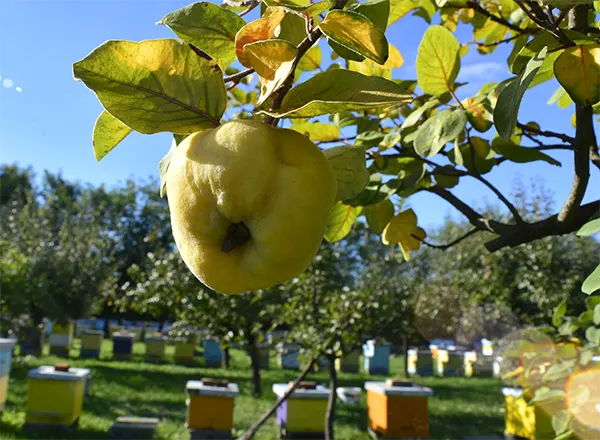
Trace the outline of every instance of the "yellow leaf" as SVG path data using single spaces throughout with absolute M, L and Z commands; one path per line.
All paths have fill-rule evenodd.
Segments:
M 409 251 L 415 251 L 419 249 L 422 241 L 425 239 L 426 235 L 425 231 L 421 228 L 417 227 L 411 236 L 407 237 L 406 240 L 400 242 L 399 245 L 400 249 L 405 261 L 410 261 L 410 255 Z
M 554 65 L 554 72 L 557 79 L 563 87 L 575 102 L 582 105 L 592 105 L 600 101 L 600 44 L 570 47 L 564 50 L 562 54 L 558 57 Z
M 388 79 L 392 79 L 392 69 L 401 67 L 404 63 L 404 60 L 401 54 L 396 47 L 391 44 L 388 45 L 389 54 L 388 60 L 382 65 L 376 63 L 370 60 L 365 60 L 360 62 L 348 60 L 348 69 L 354 71 L 370 76 L 379 76 Z
M 393 244 L 398 243 L 401 251 L 406 261 L 410 259 L 409 251 L 419 250 L 421 242 L 425 239 L 426 235 L 425 231 L 417 226 L 417 219 L 416 215 L 412 209 L 408 209 L 393 217 L 385 228 L 382 235 L 382 242 L 385 244 Z
M 454 35 L 444 27 L 437 25 L 429 27 L 426 31 L 419 46 L 416 63 L 416 69 L 418 82 L 422 90 L 426 93 L 434 95 L 441 95 L 454 89 L 454 82 L 460 69 L 460 59 L 459 55 L 460 45 L 458 41 Z
M 293 62 L 297 54 L 297 48 L 291 43 L 284 40 L 267 40 L 245 45 L 244 50 L 250 66 L 254 68 L 261 81 L 261 95 L 256 105 L 261 105 L 275 89 L 281 86 L 290 73 L 293 66 Z
M 284 9 L 273 7 L 268 7 L 262 17 L 249 23 L 241 28 L 236 35 L 235 42 L 235 46 L 236 54 L 240 63 L 246 67 L 252 67 L 243 47 L 249 44 L 270 39 L 279 25 L 285 15 Z

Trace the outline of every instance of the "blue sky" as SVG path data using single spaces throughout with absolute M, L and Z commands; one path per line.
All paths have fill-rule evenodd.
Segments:
M 128 178 L 145 178 L 158 175 L 157 163 L 170 147 L 170 134 L 148 136 L 133 134 L 98 164 L 94 159 L 91 140 L 93 125 L 102 108 L 94 94 L 72 78 L 72 63 L 84 57 L 94 48 L 108 39 L 138 40 L 173 37 L 166 27 L 155 25 L 164 15 L 190 3 L 185 1 L 155 0 L 80 0 L 58 1 L 0 0 L 0 162 L 31 166 L 38 172 L 47 169 L 55 172 L 61 170 L 65 177 L 95 184 L 117 185 Z M 517 180 L 527 183 L 533 179 L 545 184 L 560 205 L 570 190 L 572 175 L 572 158 L 565 153 L 553 155 L 564 164 L 559 168 L 540 162 L 525 165 L 505 163 L 487 176 L 503 191 L 509 194 Z M 573 109 L 561 110 L 545 103 L 558 86 L 553 80 L 528 91 L 523 102 L 519 119 L 523 122 L 536 119 L 543 128 L 574 134 L 570 122 Z M 463 98 L 488 82 L 507 78 L 506 56 L 510 47 L 503 45 L 493 55 L 479 56 L 473 48 L 463 59 L 459 80 L 470 82 L 459 93 Z M 414 70 L 417 48 L 426 26 L 422 18 L 406 16 L 387 31 L 388 39 L 399 48 L 405 60 L 404 67 L 395 70 L 394 78 L 412 79 L 416 77 Z M 410 202 L 424 226 L 439 224 L 448 213 L 459 217 L 448 204 L 434 196 L 424 194 L 413 197 Z M 487 203 L 496 203 L 495 195 L 471 180 L 466 180 L 452 191 L 467 202 L 481 206 Z M 600 193 L 600 174 L 593 170 L 586 201 Z M 461 27 L 456 34 L 463 43 L 472 39 L 468 27 Z

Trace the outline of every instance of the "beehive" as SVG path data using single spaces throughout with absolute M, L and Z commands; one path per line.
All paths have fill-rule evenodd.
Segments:
M 501 390 L 505 398 L 506 409 L 505 416 L 505 436 L 517 436 L 526 439 L 534 440 L 539 439 L 551 439 L 556 436 L 552 427 L 552 419 L 550 414 L 542 407 L 535 405 L 529 405 L 521 388 L 512 388 L 508 387 Z
M 147 361 L 158 362 L 163 361 L 165 356 L 166 340 L 165 336 L 156 335 L 145 337 L 146 350 L 146 354 L 145 356 Z
M 133 347 L 135 340 L 135 334 L 127 333 L 114 333 L 112 338 L 113 340 L 113 358 L 119 360 L 131 360 L 133 356 Z
M 417 358 L 415 362 L 416 374 L 423 377 L 438 375 L 438 355 L 437 351 L 427 350 L 429 349 L 419 349 L 417 354 Z
M 174 355 L 176 363 L 185 364 L 193 364 L 194 360 L 195 351 L 196 345 L 194 342 L 190 341 L 186 338 L 179 338 L 175 340 L 175 351 Z
M 390 345 L 385 343 L 379 342 L 375 340 L 370 340 L 363 346 L 364 362 L 364 371 L 368 374 L 388 374 L 389 370 Z
M 82 331 L 81 341 L 80 358 L 98 358 L 101 352 L 103 341 L 103 331 L 97 330 L 86 329 Z
M 360 354 L 357 350 L 356 352 L 352 352 L 340 358 L 336 359 L 336 370 L 338 371 L 352 373 L 357 373 L 359 370 L 359 362 Z
M 12 363 L 12 359 L 13 349 L 16 343 L 15 339 L 0 338 L 0 413 L 3 409 L 6 401 L 9 379 Z
M 370 430 L 385 438 L 429 438 L 428 401 L 428 397 L 432 395 L 432 389 L 420 386 L 391 386 L 383 382 L 366 382 L 369 425 Z
M 231 435 L 233 424 L 234 398 L 239 395 L 239 389 L 237 384 L 224 381 L 219 381 L 208 379 L 203 379 L 199 381 L 188 381 L 186 385 L 186 391 L 189 396 L 186 402 L 187 408 L 187 428 L 191 431 L 208 431 L 212 432 L 213 436 L 208 438 L 223 437 L 222 433 Z
M 281 431 L 282 437 L 304 438 L 308 439 L 313 438 L 322 438 L 324 435 L 324 421 L 329 393 L 329 389 L 312 383 L 308 383 L 304 386 L 301 384 L 290 396 L 287 400 L 280 405 L 277 410 L 277 423 Z M 289 390 L 291 384 L 274 384 L 272 388 L 273 392 L 280 398 Z
M 440 376 L 453 377 L 465 375 L 465 357 L 464 352 L 444 350 L 439 350 L 438 367 L 438 373 Z
M 286 370 L 297 370 L 300 368 L 299 351 L 295 345 L 291 345 L 280 343 L 278 345 L 278 364 L 279 368 Z
M 208 338 L 203 341 L 204 359 L 206 367 L 220 368 L 223 357 L 221 347 L 217 339 L 213 338 Z
M 89 369 L 73 368 L 55 366 L 42 366 L 29 371 L 28 377 L 29 381 L 28 399 L 26 417 L 26 424 L 28 428 L 40 428 L 48 425 L 70 427 L 75 426 L 81 414 L 86 381 L 90 373 Z
M 50 353 L 59 356 L 68 357 L 73 338 L 74 330 L 74 326 L 72 322 L 62 325 L 58 323 L 53 323 L 52 328 L 52 332 L 49 339 Z

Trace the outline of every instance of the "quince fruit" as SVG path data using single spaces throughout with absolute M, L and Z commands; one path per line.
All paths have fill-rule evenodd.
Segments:
M 166 176 L 167 192 L 174 238 L 183 260 L 196 277 L 213 290 L 228 294 L 236 294 L 268 287 L 295 277 L 307 268 L 319 249 L 336 196 L 337 183 L 331 166 L 319 148 L 305 136 L 293 130 L 276 128 L 254 120 L 235 120 L 215 128 L 190 135 L 175 149 Z

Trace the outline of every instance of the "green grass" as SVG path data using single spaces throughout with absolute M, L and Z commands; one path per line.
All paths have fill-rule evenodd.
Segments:
M 144 344 L 136 343 L 134 349 L 135 361 L 127 362 L 109 360 L 113 342 L 105 341 L 102 360 L 81 360 L 74 358 L 78 353 L 78 340 L 71 354 L 70 366 L 90 368 L 94 377 L 90 396 L 85 397 L 78 433 L 52 437 L 47 433 L 40 433 L 40 438 L 110 439 L 109 428 L 117 417 L 128 415 L 159 417 L 161 421 L 156 439 L 188 439 L 189 435 L 185 428 L 185 385 L 187 381 L 206 377 L 225 378 L 238 384 L 241 392 L 235 403 L 234 426 L 238 434 L 247 429 L 276 400 L 271 388 L 271 384 L 292 381 L 297 373 L 278 369 L 273 358 L 270 370 L 262 372 L 263 395 L 259 400 L 251 397 L 252 384 L 248 358 L 243 351 L 232 350 L 231 370 L 202 368 L 202 358 L 196 358 L 197 367 L 175 366 L 172 361 L 173 347 L 167 348 L 167 361 L 163 364 L 143 363 Z M 503 429 L 503 399 L 500 392 L 501 381 L 493 379 L 471 378 L 420 378 L 415 381 L 434 389 L 434 395 L 429 401 L 431 439 L 458 439 L 468 436 L 494 435 L 501 436 Z M 46 356 L 40 359 L 30 358 L 16 358 L 13 362 L 7 400 L 1 423 L 0 438 L 5 439 L 17 439 L 32 438 L 20 432 L 25 419 L 27 393 L 27 374 L 29 369 L 42 365 L 50 365 L 62 359 Z M 363 393 L 361 404 L 356 406 L 337 405 L 336 439 L 369 439 L 366 432 L 367 422 L 366 393 Z M 362 386 L 365 380 L 385 380 L 383 376 L 341 373 L 339 386 Z M 260 431 L 257 438 L 266 440 L 279 438 L 273 417 Z M 399 374 L 402 369 L 402 358 L 391 358 L 391 375 Z M 311 375 L 310 379 L 326 385 L 328 381 L 327 372 L 321 371 Z

